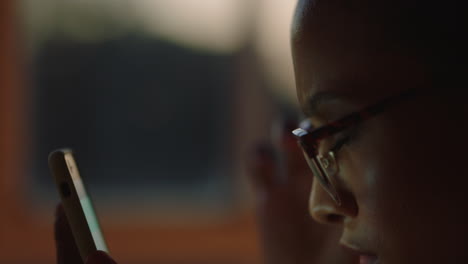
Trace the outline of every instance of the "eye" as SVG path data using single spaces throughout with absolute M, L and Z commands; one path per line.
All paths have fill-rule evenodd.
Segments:
M 351 143 L 356 138 L 358 129 L 357 127 L 352 129 L 351 130 L 344 133 L 344 135 L 341 135 L 336 141 L 330 149 L 331 151 L 335 153 L 339 152 L 342 148 L 342 147 Z
M 351 137 L 348 135 L 337 140 L 333 146 L 332 146 L 330 150 L 335 153 L 336 153 L 341 150 L 341 148 L 347 144 L 351 141 Z

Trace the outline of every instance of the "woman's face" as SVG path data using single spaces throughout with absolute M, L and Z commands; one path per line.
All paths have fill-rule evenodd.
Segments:
M 324 140 L 320 143 L 319 152 L 327 151 L 337 139 L 352 135 L 349 141 L 336 153 L 340 171 L 337 178 L 343 203 L 338 207 L 316 181 L 311 191 L 310 210 L 312 215 L 318 222 L 339 224 L 344 228 L 340 243 L 360 254 L 362 263 L 396 264 L 413 263 L 460 263 L 468 259 L 467 240 L 468 231 L 465 187 L 467 183 L 464 149 L 467 145 L 464 124 L 457 122 L 447 109 L 448 105 L 439 100 L 437 94 L 447 92 L 447 87 L 438 87 L 438 92 L 423 92 L 413 99 L 406 101 L 350 130 Z M 427 76 L 416 58 L 397 51 L 393 45 L 384 42 L 384 37 L 378 27 L 366 18 L 365 11 L 349 12 L 349 5 L 344 9 L 338 1 L 317 2 L 315 6 L 309 1 L 299 1 L 292 31 L 292 41 L 298 97 L 302 108 L 315 127 L 320 126 L 389 96 L 411 88 L 428 86 Z

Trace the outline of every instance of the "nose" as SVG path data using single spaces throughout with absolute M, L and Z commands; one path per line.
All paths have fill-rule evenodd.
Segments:
M 315 220 L 320 223 L 325 224 L 342 224 L 346 218 L 353 218 L 357 216 L 358 211 L 357 206 L 355 200 L 352 195 L 348 194 L 342 195 L 344 194 L 340 193 L 341 205 L 338 205 L 332 198 L 323 188 L 318 181 L 314 181 L 312 186 L 312 190 L 310 195 L 309 206 L 310 213 Z

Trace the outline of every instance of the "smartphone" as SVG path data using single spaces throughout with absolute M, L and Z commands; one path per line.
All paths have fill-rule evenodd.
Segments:
M 89 254 L 97 250 L 108 251 L 105 241 L 100 228 L 98 220 L 92 205 L 91 200 L 86 191 L 81 178 L 72 150 L 68 149 L 59 149 L 50 153 L 49 158 L 49 166 L 61 199 L 62 204 L 78 249 L 83 260 L 85 262 Z

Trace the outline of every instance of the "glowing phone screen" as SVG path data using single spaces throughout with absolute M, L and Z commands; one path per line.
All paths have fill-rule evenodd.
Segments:
M 75 162 L 73 158 L 70 154 L 66 154 L 65 159 L 75 187 L 77 193 L 80 200 L 81 207 L 82 207 L 86 220 L 94 241 L 97 250 L 100 250 L 108 252 L 100 227 L 89 196 L 87 194 L 83 184 L 77 167 Z

